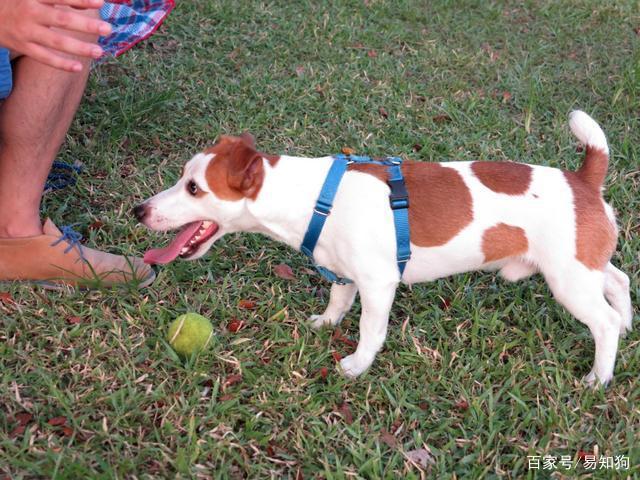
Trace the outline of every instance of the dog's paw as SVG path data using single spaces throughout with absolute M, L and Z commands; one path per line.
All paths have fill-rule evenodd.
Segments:
M 584 384 L 590 387 L 593 387 L 596 381 L 596 377 L 594 372 L 592 370 L 590 373 L 585 376 L 584 376 L 582 380 Z
M 328 326 L 333 324 L 330 318 L 324 315 L 311 315 L 309 318 L 309 323 L 312 328 L 318 330 L 325 326 Z
M 605 387 L 607 386 L 611 379 L 611 378 L 604 379 L 604 381 L 597 377 L 593 370 L 583 378 L 583 383 L 592 388 Z
M 340 365 L 342 372 L 346 377 L 351 378 L 355 378 L 359 376 L 363 373 L 368 369 L 372 362 L 370 361 L 364 361 L 360 358 L 353 354 L 344 358 L 340 361 Z
M 335 326 L 341 320 L 342 316 L 336 319 L 334 319 L 329 316 L 325 314 L 319 315 L 311 315 L 309 318 L 310 326 L 315 329 L 319 329 L 325 326 Z

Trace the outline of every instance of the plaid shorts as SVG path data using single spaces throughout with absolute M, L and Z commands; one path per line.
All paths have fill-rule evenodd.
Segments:
M 107 55 L 117 56 L 144 40 L 154 33 L 175 5 L 174 0 L 116 0 L 113 3 L 109 2 L 104 5 L 100 12 L 102 19 L 112 24 L 113 30 L 108 37 L 100 37 L 99 42 Z M 0 47 L 0 101 L 8 97 L 12 89 L 12 69 L 8 50 Z
M 113 31 L 109 36 L 100 38 L 99 43 L 108 55 L 118 56 L 140 42 L 152 35 L 175 5 L 175 0 L 119 0 L 105 3 L 100 13 L 103 20 L 112 24 Z

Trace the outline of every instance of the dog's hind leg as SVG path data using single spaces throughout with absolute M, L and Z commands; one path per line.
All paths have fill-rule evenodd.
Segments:
M 567 308 L 567 310 L 583 323 L 588 326 L 594 338 L 595 346 L 595 358 L 592 370 L 585 378 L 586 383 L 592 384 L 597 381 L 605 385 L 612 379 L 616 357 L 622 320 L 619 313 L 606 302 L 604 295 L 604 272 L 588 269 L 577 262 L 557 269 L 552 272 L 544 271 L 545 277 L 557 301 Z
M 360 330 L 359 342 L 355 352 L 341 360 L 340 365 L 345 375 L 353 378 L 358 376 L 368 369 L 373 362 L 377 353 L 382 347 L 386 336 L 390 310 L 394 300 L 397 282 L 391 283 L 370 285 L 364 286 L 359 284 L 362 309 L 359 326 Z
M 619 313 L 622 320 L 620 327 L 620 334 L 624 335 L 631 330 L 633 313 L 629 290 L 629 278 L 625 273 L 618 269 L 609 262 L 605 270 L 604 295 L 613 308 Z
M 357 288 L 354 283 L 342 285 L 338 284 L 333 284 L 330 291 L 330 298 L 326 310 L 320 315 L 312 315 L 309 319 L 313 328 L 318 329 L 326 325 L 334 326 L 338 324 L 350 309 L 355 299 Z
M 500 270 L 500 274 L 506 281 L 514 282 L 528 277 L 538 272 L 537 267 L 532 264 L 516 258 L 515 258 L 508 261 Z

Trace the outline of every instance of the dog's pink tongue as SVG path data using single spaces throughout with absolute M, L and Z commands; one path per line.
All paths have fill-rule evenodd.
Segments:
M 143 259 L 146 264 L 167 264 L 177 258 L 181 250 L 195 234 L 201 226 L 203 222 L 196 222 L 190 223 L 183 227 L 170 244 L 164 248 L 152 249 L 145 253 Z

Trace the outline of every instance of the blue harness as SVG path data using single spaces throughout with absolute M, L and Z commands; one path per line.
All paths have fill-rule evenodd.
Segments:
M 409 199 L 401 168 L 402 159 L 395 157 L 389 157 L 383 160 L 374 160 L 369 157 L 339 154 L 333 156 L 333 161 L 323 185 L 315 206 L 312 216 L 301 246 L 301 251 L 313 260 L 313 252 L 327 218 L 331 211 L 334 199 L 343 176 L 349 164 L 373 164 L 387 166 L 389 177 L 387 182 L 390 188 L 389 203 L 393 212 L 396 235 L 397 263 L 401 278 L 406 265 L 411 256 L 410 243 L 410 234 L 408 217 Z M 316 269 L 329 281 L 342 285 L 352 283 L 350 279 L 338 277 L 334 272 L 316 264 Z

